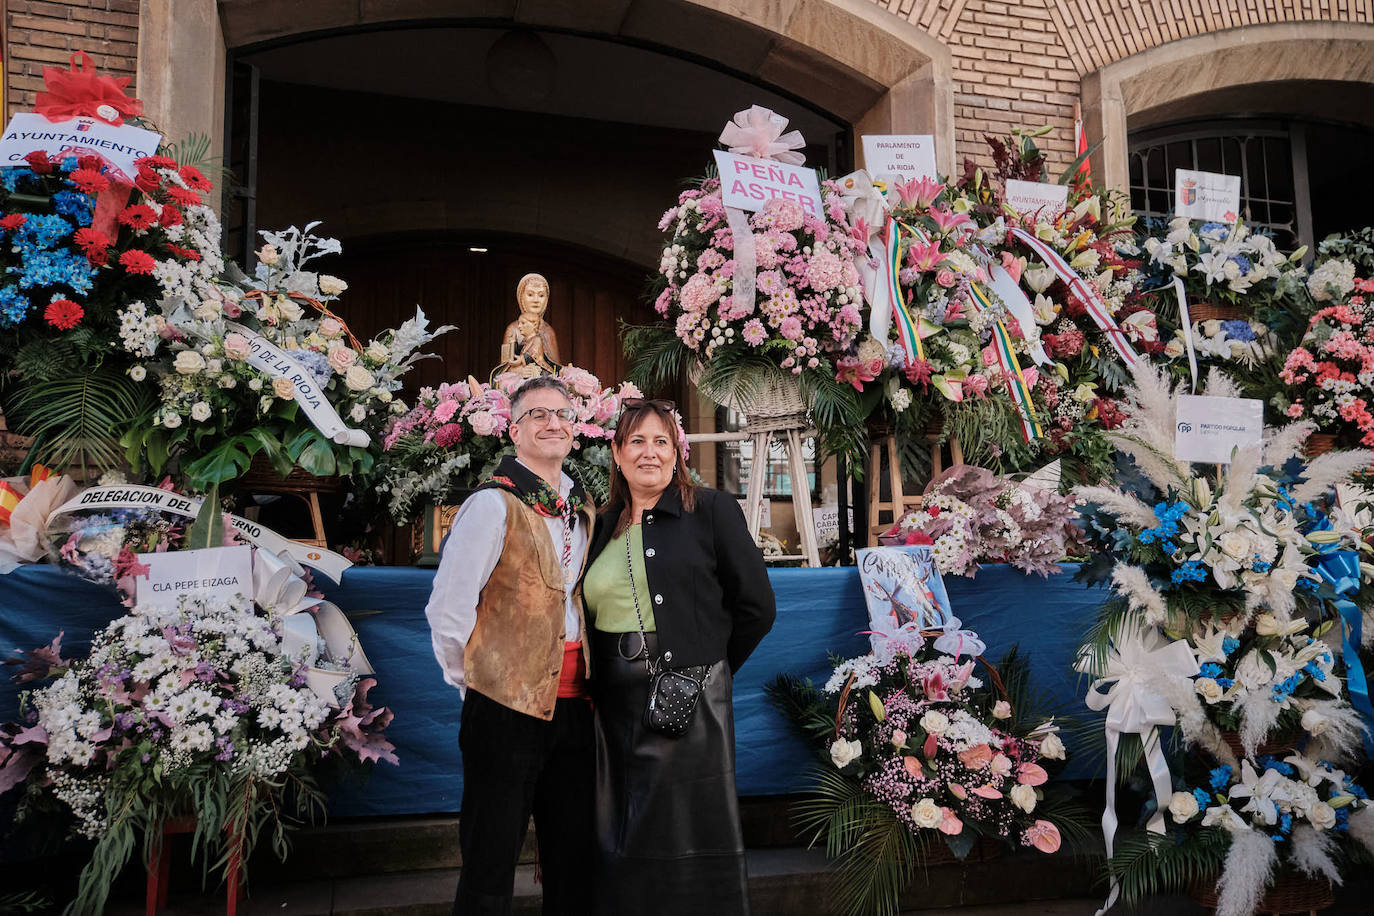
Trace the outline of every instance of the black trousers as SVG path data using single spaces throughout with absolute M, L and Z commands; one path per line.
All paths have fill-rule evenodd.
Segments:
M 470 689 L 463 704 L 460 734 L 464 782 L 460 819 L 461 872 L 453 912 L 457 916 L 482 916 L 511 913 L 515 870 L 531 814 L 535 821 L 542 881 L 543 913 L 571 916 L 593 912 L 592 892 L 595 863 L 594 805 L 595 761 L 591 703 L 580 699 L 558 699 L 551 722 L 512 710 Z

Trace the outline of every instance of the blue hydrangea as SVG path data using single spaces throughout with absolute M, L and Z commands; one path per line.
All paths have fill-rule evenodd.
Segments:
M 333 373 L 326 354 L 311 350 L 295 350 L 290 354 L 301 366 L 307 370 L 319 385 L 323 386 L 328 382 Z
M 1209 784 L 1213 790 L 1219 791 L 1225 788 L 1230 782 L 1233 768 L 1228 765 L 1223 765 L 1212 769 L 1209 773 Z
M 1188 581 L 1205 581 L 1207 574 L 1206 569 L 1199 560 L 1191 560 L 1186 562 L 1180 567 L 1174 570 L 1171 576 L 1173 583 L 1177 584 Z
M 20 322 L 26 315 L 30 307 L 30 300 L 13 285 L 7 285 L 0 289 L 0 326 L 11 326 Z
M 54 208 L 58 214 L 71 218 L 77 226 L 89 226 L 92 220 L 94 203 L 90 195 L 76 191 L 60 191 L 53 195 Z
M 74 226 L 60 215 L 54 214 L 29 214 L 24 225 L 14 232 L 14 240 L 17 244 L 45 249 L 50 248 L 59 241 L 72 233 Z
M 1246 274 L 1251 270 L 1252 264 L 1250 260 L 1245 256 L 1240 253 L 1228 258 L 1228 262 L 1236 264 L 1242 274 Z
M 1248 321 L 1237 319 L 1222 321 L 1221 329 L 1229 339 L 1242 342 L 1249 342 L 1257 339 L 1257 335 Z
M 1225 237 L 1229 232 L 1229 227 L 1221 223 L 1208 221 L 1199 227 L 1198 234 L 1203 237 L 1219 239 Z
M 1237 638 L 1228 636 L 1223 639 L 1222 644 L 1223 653 L 1229 657 L 1240 647 L 1240 642 Z

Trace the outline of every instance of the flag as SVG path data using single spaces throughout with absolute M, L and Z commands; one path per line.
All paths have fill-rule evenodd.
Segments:
M 1081 113 L 1081 106 L 1076 103 L 1074 110 L 1074 129 L 1075 157 L 1082 157 L 1089 151 Z M 1074 187 L 1080 189 L 1091 187 L 1091 180 L 1090 165 L 1088 159 L 1084 158 L 1077 170 L 1073 179 Z

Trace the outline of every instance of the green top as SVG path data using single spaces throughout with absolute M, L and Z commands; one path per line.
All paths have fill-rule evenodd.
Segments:
M 634 572 L 634 585 L 639 597 L 639 607 L 645 631 L 653 633 L 656 629 L 645 569 L 641 524 L 632 524 L 623 535 L 612 539 L 588 569 L 583 584 L 583 593 L 591 623 L 600 631 L 613 633 L 640 632 L 627 571 L 625 537 L 629 538 L 631 560 Z

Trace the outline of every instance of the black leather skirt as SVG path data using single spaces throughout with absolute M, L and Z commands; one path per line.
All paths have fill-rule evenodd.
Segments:
M 640 634 L 592 633 L 597 783 L 596 795 L 599 859 L 596 897 L 598 913 L 613 916 L 652 913 L 656 916 L 732 916 L 749 913 L 747 879 L 735 781 L 732 677 L 724 659 L 712 665 L 688 733 L 675 739 L 647 730 L 642 721 L 648 693 L 648 677 L 643 659 L 627 660 L 640 647 Z M 653 658 L 658 656 L 656 635 L 650 632 L 647 645 Z

